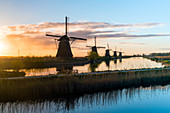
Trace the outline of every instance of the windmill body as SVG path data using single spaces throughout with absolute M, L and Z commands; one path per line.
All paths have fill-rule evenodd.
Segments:
M 70 41 L 68 37 L 65 35 L 61 37 L 58 41 L 60 41 L 59 44 L 59 46 L 56 57 L 59 59 L 72 59 L 73 57 L 73 56 L 70 45 L 69 41 Z
M 117 51 L 112 51 L 114 52 L 113 56 L 115 57 L 113 58 L 117 58 Z
M 106 48 L 105 57 L 111 58 L 109 57 L 111 57 L 110 54 L 110 50 L 112 49 L 109 49 L 109 44 L 107 44 L 108 48 L 107 50 Z
M 107 49 L 105 55 L 105 57 L 112 57 L 110 55 L 110 51 L 111 50 Z
M 73 56 L 70 45 L 70 39 L 72 39 L 72 43 L 71 44 L 76 40 L 85 40 L 85 41 L 88 39 L 73 37 L 68 37 L 67 32 L 67 18 L 66 16 L 65 31 L 65 35 L 63 36 L 52 35 L 46 34 L 46 36 L 59 37 L 59 39 L 55 39 L 55 40 L 59 41 L 59 45 L 58 50 L 56 56 L 58 59 L 69 60 L 73 58 Z
M 97 53 L 97 48 L 98 47 L 94 46 L 92 47 L 92 51 Z
M 122 58 L 122 52 L 119 52 L 119 57 Z

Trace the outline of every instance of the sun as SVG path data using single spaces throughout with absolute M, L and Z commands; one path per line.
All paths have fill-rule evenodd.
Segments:
M 5 44 L 1 42 L 0 43 L 0 52 L 5 49 Z

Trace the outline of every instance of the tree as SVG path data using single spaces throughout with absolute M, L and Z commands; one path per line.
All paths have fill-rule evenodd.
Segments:
M 99 56 L 97 52 L 94 52 L 92 51 L 88 53 L 88 58 L 92 61 L 96 60 L 100 57 Z

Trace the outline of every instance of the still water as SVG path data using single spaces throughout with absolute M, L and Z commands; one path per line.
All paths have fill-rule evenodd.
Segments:
M 137 57 L 131 57 L 133 58 L 122 59 L 107 61 L 108 62 L 104 61 L 99 63 L 90 64 L 86 64 L 82 66 L 76 66 L 58 67 L 49 68 L 39 69 L 23 69 L 19 71 L 25 71 L 27 77 L 28 76 L 36 76 L 43 75 L 56 74 L 60 74 L 69 72 L 73 72 L 84 73 L 98 71 L 115 70 L 122 70 L 135 69 L 148 68 L 163 67 L 165 66 L 161 64 L 163 63 L 160 63 L 146 59 L 147 58 Z
M 92 94 L 86 94 L 82 96 L 73 97 L 69 97 L 66 99 L 54 99 L 56 98 L 45 100 L 39 100 L 33 101 L 19 102 L 21 101 L 16 102 L 12 102 L 0 103 L 0 112 L 5 113 L 64 113 L 106 113 L 152 113 L 150 112 L 157 113 L 169 113 L 170 111 L 170 86 L 168 85 L 166 86 L 158 86 L 143 88 L 142 87 L 138 88 L 134 88 L 119 90 L 115 90 L 108 92 L 103 92 Z

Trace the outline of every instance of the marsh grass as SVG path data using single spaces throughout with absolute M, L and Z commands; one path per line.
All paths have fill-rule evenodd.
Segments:
M 168 69 L 165 69 L 161 70 L 143 71 L 125 72 L 121 72 L 100 74 L 79 75 L 61 76 L 42 77 L 38 78 L 34 78 L 14 79 L 0 79 L 0 101 L 10 101 L 23 100 L 38 99 L 54 97 L 67 97 L 73 95 L 79 95 L 89 93 L 101 92 L 116 89 L 120 89 L 134 87 L 138 87 L 142 86 L 147 87 L 151 85 L 165 85 L 169 83 L 170 83 L 170 70 Z
M 24 77 L 25 76 L 25 72 L 11 71 L 4 71 L 0 70 L 0 78 L 4 78 L 15 77 Z

